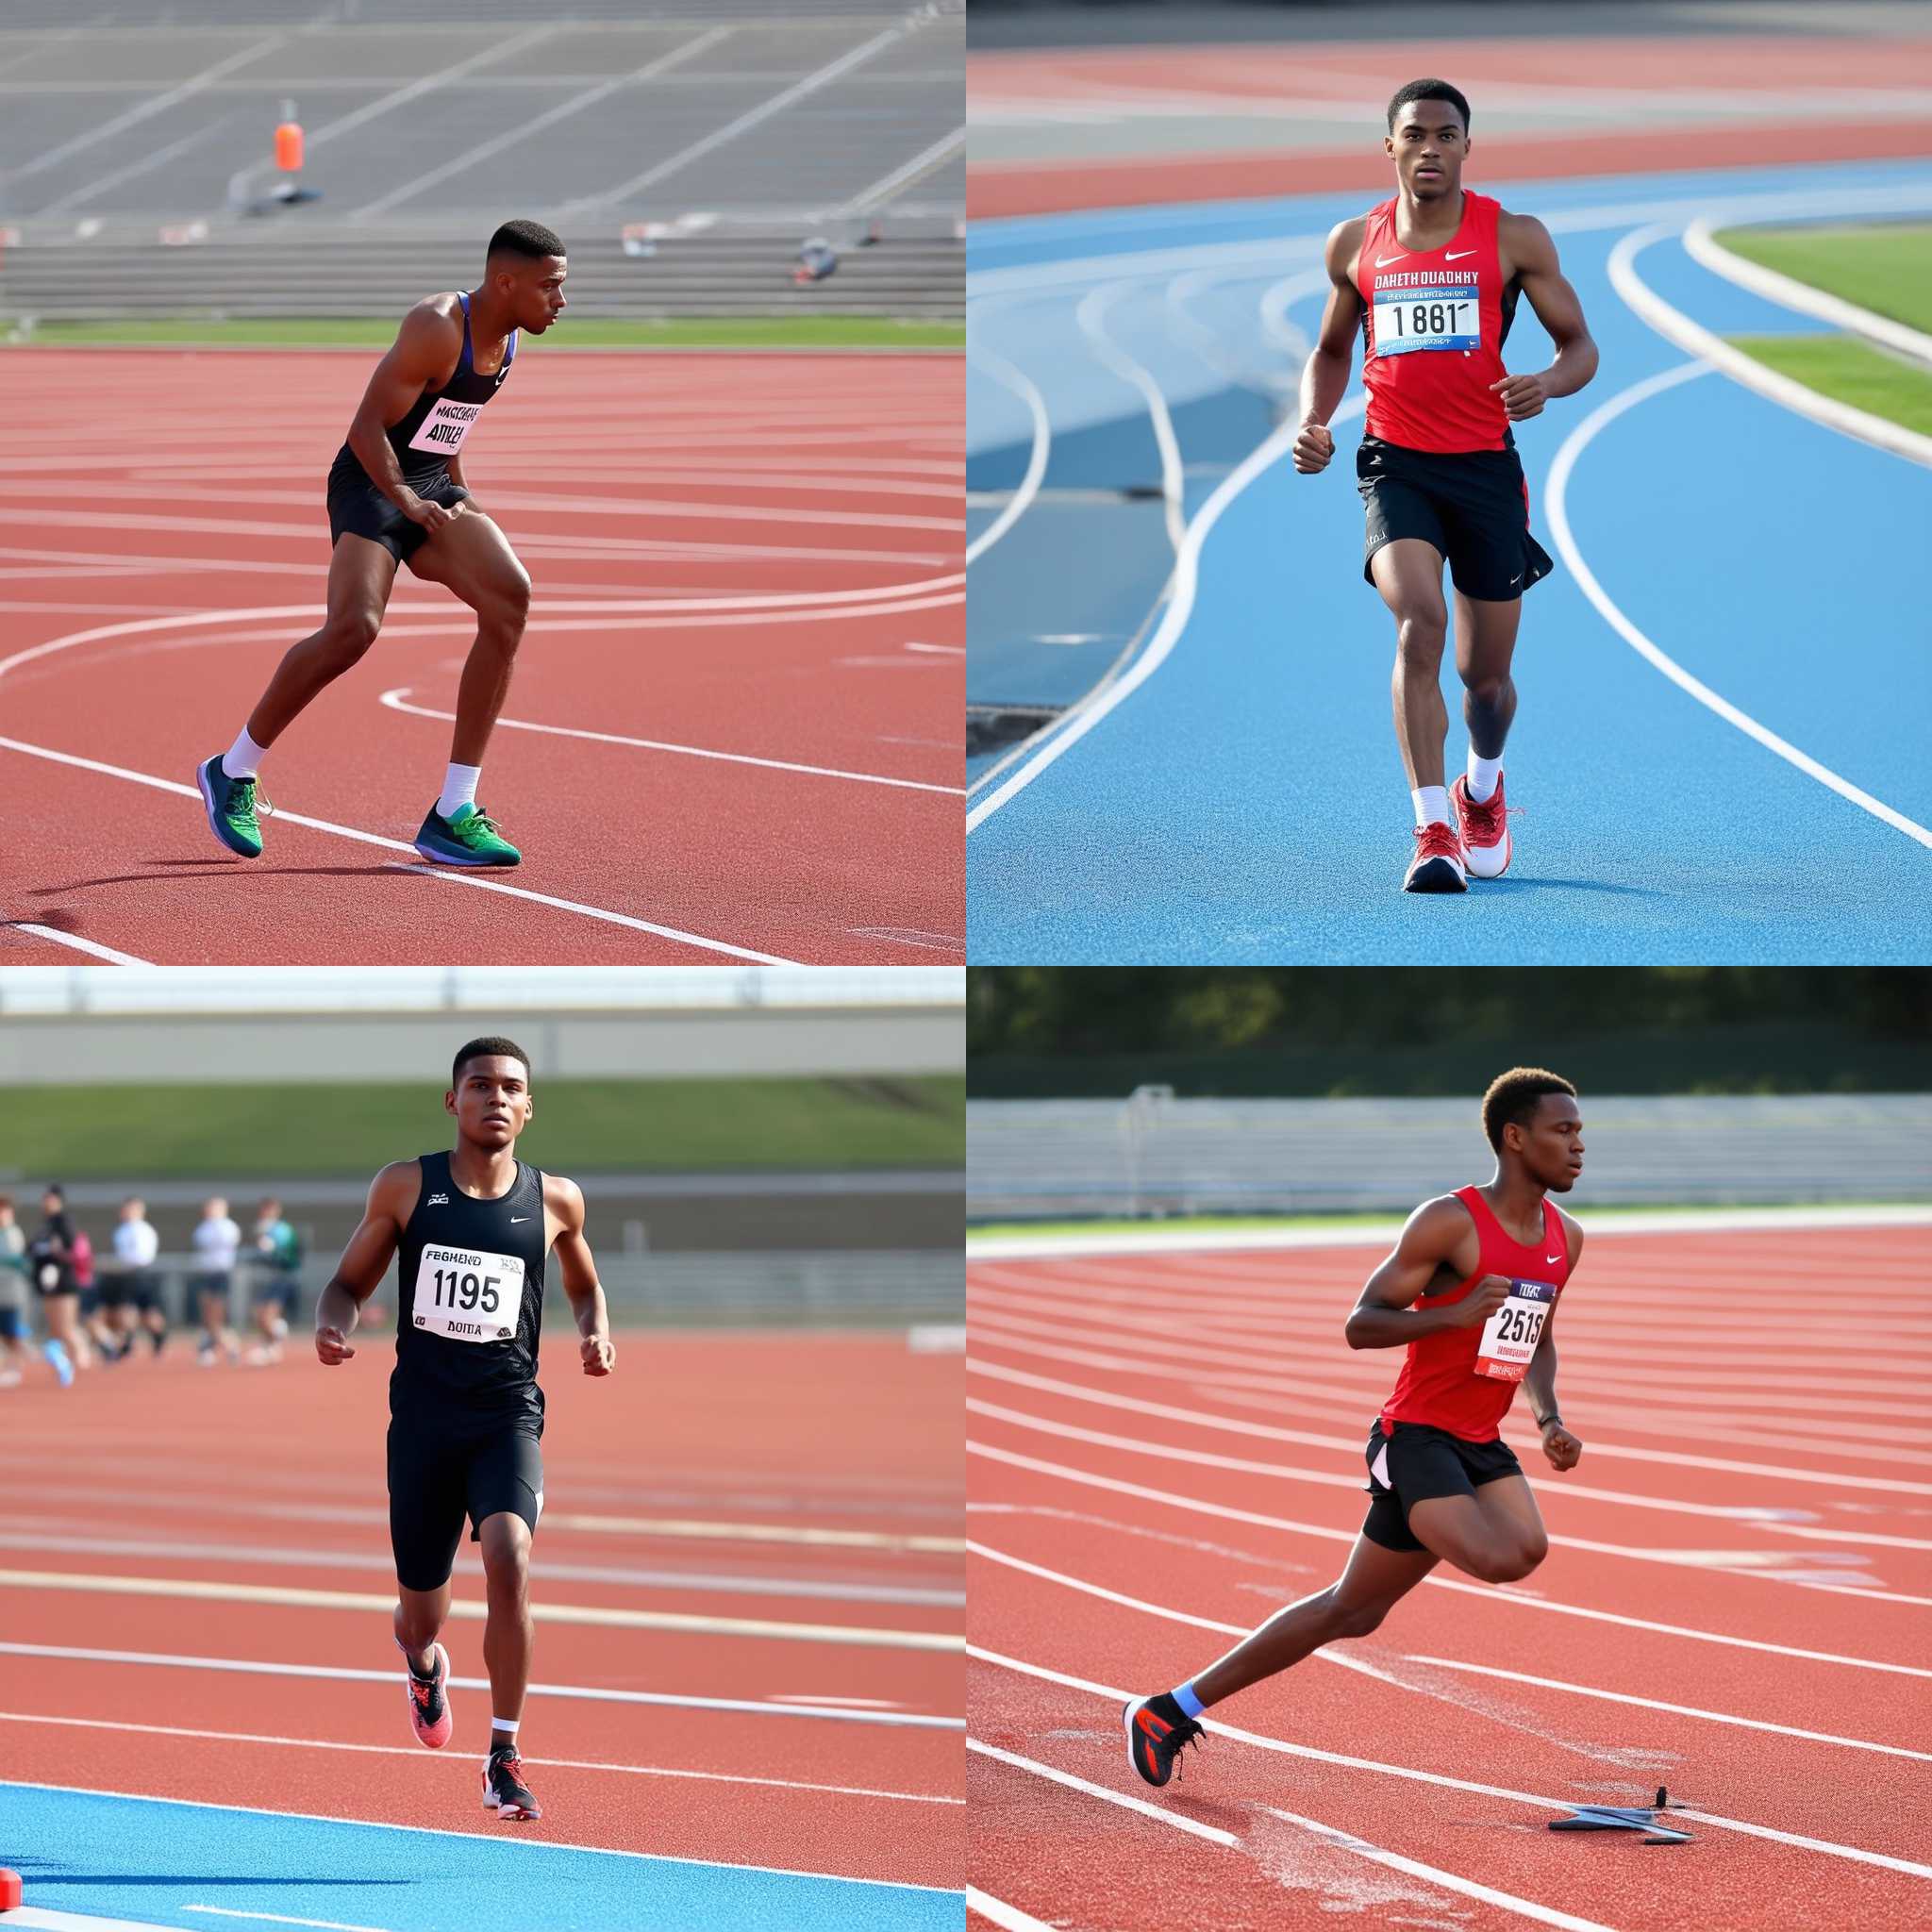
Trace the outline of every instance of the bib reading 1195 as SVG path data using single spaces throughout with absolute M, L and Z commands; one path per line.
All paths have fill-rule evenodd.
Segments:
M 524 1293 L 525 1263 L 520 1257 L 425 1243 L 421 1253 L 412 1296 L 412 1316 L 415 1328 L 459 1341 L 485 1342 L 510 1339 L 515 1333 Z

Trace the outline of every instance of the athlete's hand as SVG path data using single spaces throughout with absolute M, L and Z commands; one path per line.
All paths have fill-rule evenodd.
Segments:
M 1558 1422 L 1554 1422 L 1542 1431 L 1542 1449 L 1553 1468 L 1560 1472 L 1574 1468 L 1580 1457 L 1581 1442 Z
M 1541 412 L 1547 398 L 1541 378 L 1534 375 L 1507 375 L 1490 386 L 1491 392 L 1500 392 L 1507 415 L 1512 421 L 1525 420 Z
M 425 499 L 412 491 L 406 494 L 402 507 L 405 517 L 433 535 L 448 525 L 464 508 L 461 502 L 447 507 L 441 504 Z
M 1509 1292 L 1510 1283 L 1508 1278 L 1494 1274 L 1483 1276 L 1455 1307 L 1456 1325 L 1464 1328 L 1482 1325 L 1502 1307 Z
M 581 1353 L 584 1374 L 593 1376 L 608 1375 L 614 1367 L 614 1347 L 607 1337 L 594 1335 L 581 1338 Z
M 357 1352 L 348 1342 L 342 1330 L 332 1326 L 322 1326 L 317 1329 L 315 1339 L 318 1357 L 323 1365 L 331 1366 L 337 1365 L 352 1357 Z
M 1316 474 L 1325 468 L 1334 454 L 1334 441 L 1331 431 L 1324 425 L 1312 422 L 1303 422 L 1292 446 L 1292 464 L 1298 473 L 1309 475 Z

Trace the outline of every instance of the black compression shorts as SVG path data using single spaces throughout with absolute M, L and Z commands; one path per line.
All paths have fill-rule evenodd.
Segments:
M 1448 560 L 1454 585 L 1465 596 L 1480 601 L 1512 602 L 1554 569 L 1553 561 L 1529 531 L 1526 484 L 1516 449 L 1449 454 L 1420 451 L 1365 437 L 1357 456 L 1357 487 L 1366 507 L 1364 577 L 1373 585 L 1372 558 L 1388 541 L 1415 537 L 1429 542 Z
M 379 491 L 352 454 L 340 453 L 328 475 L 327 499 L 332 545 L 345 534 L 354 534 L 379 543 L 401 562 L 407 562 L 430 534 L 409 519 Z M 408 487 L 424 499 L 449 507 L 468 499 L 469 491 L 452 482 L 441 465 L 431 474 L 406 477 Z
M 1372 1426 L 1366 1452 L 1370 1479 L 1366 1487 L 1372 1498 L 1361 1534 L 1385 1548 L 1400 1552 L 1422 1551 L 1425 1546 L 1407 1529 L 1407 1512 L 1414 1504 L 1435 1497 L 1462 1494 L 1473 1496 L 1477 1486 L 1523 1473 L 1513 1450 L 1499 1439 L 1488 1443 L 1473 1443 L 1433 1425 L 1394 1422 L 1391 1435 L 1384 1436 L 1379 1419 Z
M 528 1416 L 482 1424 L 426 1415 L 391 1421 L 388 1438 L 388 1479 L 391 1538 L 398 1580 L 405 1589 L 432 1591 L 448 1580 L 467 1514 L 475 1541 L 485 1519 L 504 1510 L 520 1516 L 534 1533 L 541 1507 L 543 1478 L 541 1447 L 541 1420 Z

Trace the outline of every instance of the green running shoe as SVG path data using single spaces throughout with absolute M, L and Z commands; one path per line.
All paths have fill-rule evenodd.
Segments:
M 266 797 L 258 798 L 257 780 L 252 777 L 238 779 L 229 777 L 223 769 L 222 756 L 218 754 L 199 765 L 196 775 L 210 827 L 219 841 L 232 852 L 248 858 L 261 856 L 262 840 L 257 813 L 274 811 Z
M 416 837 L 415 849 L 425 858 L 439 863 L 475 867 L 511 867 L 520 863 L 521 853 L 500 836 L 495 824 L 480 807 L 465 804 L 447 821 L 432 807 Z

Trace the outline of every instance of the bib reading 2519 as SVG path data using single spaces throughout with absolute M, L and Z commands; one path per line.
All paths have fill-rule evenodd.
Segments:
M 1424 350 L 1471 352 L 1480 347 L 1479 289 L 1474 280 L 1429 286 L 1395 286 L 1386 279 L 1378 279 L 1374 287 L 1373 335 L 1374 355 L 1386 357 Z
M 525 1285 L 525 1262 L 520 1257 L 425 1243 L 422 1250 L 413 1291 L 413 1326 L 458 1341 L 481 1342 L 508 1340 L 514 1336 Z
M 1507 1300 L 1486 1323 L 1477 1350 L 1474 1371 L 1478 1375 L 1509 1382 L 1522 1381 L 1559 1291 L 1552 1284 L 1512 1278 Z

